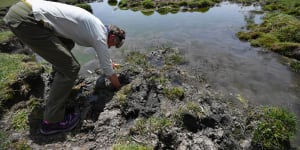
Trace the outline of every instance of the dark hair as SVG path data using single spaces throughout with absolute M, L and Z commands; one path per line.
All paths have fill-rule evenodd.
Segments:
M 126 34 L 125 31 L 114 25 L 110 25 L 108 26 L 109 32 L 109 34 L 114 34 L 116 37 L 117 45 L 116 43 L 116 48 L 118 48 L 122 46 L 125 40 L 125 39 Z

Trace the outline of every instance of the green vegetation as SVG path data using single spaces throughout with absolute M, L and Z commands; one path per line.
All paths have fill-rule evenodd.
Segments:
M 177 112 L 173 115 L 173 117 L 178 125 L 180 126 L 184 123 L 182 121 L 183 119 L 183 115 L 186 114 L 191 114 L 196 116 L 200 118 L 205 114 L 205 112 L 201 106 L 198 103 L 191 101 L 189 102 L 183 106 L 179 108 Z
M 142 10 L 141 13 L 146 16 L 150 16 L 154 14 L 154 11 L 152 10 Z
M 28 111 L 25 109 L 21 109 L 23 110 L 19 110 L 13 115 L 12 122 L 12 127 L 15 129 L 13 130 L 20 131 L 25 131 L 23 130 L 28 129 Z
M 121 90 L 116 93 L 116 97 L 119 102 L 121 105 L 125 103 L 127 98 L 127 96 L 131 91 L 131 86 L 132 85 L 128 84 L 124 86 L 120 89 Z
M 0 131 L 0 148 L 4 150 L 9 149 L 10 143 L 10 141 L 8 139 L 8 135 L 4 132 Z
M 157 132 L 170 127 L 174 124 L 174 121 L 172 119 L 165 117 L 167 116 L 154 117 L 154 116 L 147 119 L 145 118 L 140 118 L 136 119 L 134 125 L 130 130 L 131 132 L 141 134 L 139 135 L 144 135 L 150 133 L 157 133 Z
M 215 4 L 220 2 L 220 0 L 188 0 L 172 1 L 166 0 L 168 1 L 158 1 L 158 2 L 151 0 L 133 1 L 125 0 L 121 0 L 118 5 L 121 9 L 130 9 L 134 11 L 141 10 L 139 11 L 148 12 L 157 11 L 159 14 L 164 15 L 168 14 L 170 12 L 174 14 L 180 11 L 183 6 L 182 10 L 183 9 L 191 11 L 198 11 L 202 12 L 202 8 L 207 8 L 204 10 L 207 10 L 212 6 Z
M 108 4 L 111 6 L 116 6 L 118 2 L 117 0 L 108 0 Z
M 32 150 L 32 148 L 30 148 L 30 146 L 24 141 L 19 141 L 17 142 L 12 144 L 12 149 L 19 150 Z
M 252 46 L 257 46 L 265 48 L 273 51 L 285 56 L 299 60 L 299 56 L 298 52 L 300 48 L 300 22 L 299 18 L 300 14 L 300 0 L 265 0 L 267 1 L 257 0 L 262 6 L 263 10 L 269 13 L 264 17 L 264 21 L 262 24 L 258 25 L 254 23 L 254 16 L 250 16 L 249 18 L 245 18 L 248 24 L 247 27 L 250 31 L 237 33 L 237 35 L 241 40 L 245 40 L 250 42 Z M 290 65 L 293 71 L 297 71 L 299 70 L 298 66 L 299 62 Z M 241 0 L 240 2 L 251 3 L 255 2 L 252 0 Z
M 165 63 L 169 65 L 178 65 L 184 63 L 184 58 L 181 56 L 177 54 L 175 54 L 173 55 L 167 56 L 163 59 L 165 59 Z
M 142 2 L 142 6 L 147 9 L 150 9 L 155 8 L 155 3 L 151 0 L 143 0 Z
M 151 150 L 154 149 L 150 146 L 146 146 L 134 143 L 129 143 L 131 144 L 125 143 L 122 143 L 118 144 L 114 144 L 112 149 L 115 150 Z
M 23 77 L 35 75 L 41 71 L 41 66 L 35 62 L 34 63 L 32 58 L 28 56 L 16 54 L 9 54 L 1 53 L 0 56 L 0 104 L 2 104 L 4 100 L 5 101 L 10 99 L 13 98 L 14 94 L 16 91 L 10 86 L 17 82 L 20 82 L 21 77 Z M 20 90 L 26 90 L 24 88 Z M 18 91 L 21 92 L 23 91 Z
M 7 42 L 10 38 L 14 36 L 14 34 L 10 31 L 2 31 L 4 32 L 0 32 L 0 43 Z
M 184 89 L 180 87 L 173 87 L 171 88 L 164 88 L 163 91 L 164 95 L 170 99 L 174 100 L 177 99 L 182 99 L 184 96 Z
M 126 60 L 126 61 L 130 63 L 132 65 L 137 65 L 142 67 L 143 68 L 148 68 L 150 64 L 148 62 L 146 55 L 142 54 L 138 52 L 131 52 L 127 55 Z
M 294 61 L 290 63 L 290 66 L 294 72 L 300 72 L 300 62 L 298 61 Z
M 253 141 L 264 149 L 276 150 L 277 149 L 284 149 L 284 145 L 286 145 L 289 141 L 290 137 L 294 136 L 296 132 L 297 123 L 296 116 L 293 114 L 284 109 L 275 107 L 266 107 L 263 112 L 262 117 L 258 124 L 257 128 L 255 129 L 254 134 Z

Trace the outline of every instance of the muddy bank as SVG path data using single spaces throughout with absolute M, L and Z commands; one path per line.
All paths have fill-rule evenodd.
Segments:
M 32 91 L 36 93 L 27 92 L 26 97 L 22 97 L 5 108 L 4 114 L 1 120 L 1 142 L 3 149 L 107 149 L 141 148 L 150 149 L 264 149 L 290 149 L 289 138 L 294 131 L 295 124 L 292 115 L 279 109 L 254 107 L 249 104 L 241 97 L 225 97 L 216 92 L 201 76 L 187 72 L 181 65 L 188 62 L 181 57 L 181 53 L 175 48 L 162 48 L 147 54 L 135 53 L 129 53 L 127 58 L 117 72 L 123 86 L 120 91 L 114 91 L 109 82 L 100 78 L 102 74 L 100 70 L 91 70 L 82 74 L 78 79 L 69 98 L 68 111 L 76 111 L 81 113 L 81 124 L 72 132 L 43 137 L 38 131 L 42 117 L 43 106 L 48 95 L 50 85 L 54 75 L 48 65 L 44 67 L 44 72 L 36 72 L 38 84 L 32 84 L 32 80 L 24 84 L 27 88 L 21 92 Z M 275 141 L 272 132 L 281 136 Z M 282 116 L 274 116 L 274 112 L 281 112 Z M 270 128 L 276 124 L 275 128 Z
M 8 143 L 5 148 L 25 147 L 35 149 L 72 149 L 76 148 L 91 149 L 115 149 L 127 147 L 141 147 L 147 149 L 212 149 L 261 149 L 265 145 L 257 135 L 256 129 L 266 114 L 261 108 L 252 106 L 240 98 L 239 100 L 233 97 L 224 97 L 216 92 L 203 80 L 181 68 L 180 64 L 188 63 L 181 56 L 177 49 L 168 48 L 156 50 L 147 55 L 135 52 L 129 53 L 125 62 L 116 70 L 123 85 L 120 91 L 115 91 L 107 80 L 101 77 L 101 70 L 91 70 L 87 73 L 81 74 L 75 85 L 69 98 L 68 111 L 81 112 L 81 124 L 72 132 L 46 136 L 41 135 L 38 130 L 41 122 L 44 103 L 43 99 L 32 95 L 17 102 L 7 109 L 1 120 L 1 134 L 3 143 Z M 44 90 L 37 94 L 47 97 L 53 74 L 45 72 L 39 73 L 43 80 Z M 279 142 L 281 148 L 286 149 L 291 148 L 287 138 Z

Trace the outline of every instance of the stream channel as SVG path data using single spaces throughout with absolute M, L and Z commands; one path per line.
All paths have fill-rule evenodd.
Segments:
M 189 68 L 205 77 L 209 84 L 225 95 L 242 97 L 251 103 L 259 105 L 267 105 L 284 107 L 296 114 L 300 121 L 300 75 L 291 71 L 288 66 L 283 64 L 285 58 L 277 54 L 258 48 L 251 47 L 249 43 L 241 41 L 234 35 L 245 28 L 246 24 L 245 17 L 249 17 L 252 10 L 260 10 L 260 6 L 244 6 L 228 2 L 223 2 L 205 12 L 179 12 L 175 14 L 170 13 L 162 15 L 155 11 L 152 15 L 144 15 L 141 11 L 125 10 L 121 10 L 116 6 L 110 6 L 106 0 L 102 2 L 95 2 L 91 3 L 94 15 L 98 17 L 105 24 L 114 24 L 126 30 L 126 43 L 119 49 L 112 48 L 110 51 L 112 58 L 116 61 L 124 57 L 125 53 L 130 50 L 139 51 L 149 51 L 153 50 L 157 47 L 169 46 L 178 48 L 182 51 L 184 56 L 189 62 L 187 66 Z M 85 49 L 83 52 L 80 47 L 81 51 L 75 50 L 75 54 L 82 64 L 94 57 L 93 51 Z M 254 20 L 257 24 L 262 22 L 261 15 L 255 14 Z M 298 130 L 297 138 L 292 142 L 300 147 L 300 134 Z

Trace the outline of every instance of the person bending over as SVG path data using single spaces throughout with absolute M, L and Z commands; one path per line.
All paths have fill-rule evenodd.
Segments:
M 72 130 L 80 121 L 80 114 L 73 113 L 71 114 L 65 114 L 66 101 L 71 91 L 81 66 L 71 52 L 71 50 L 75 44 L 94 48 L 96 52 L 102 69 L 107 77 L 111 82 L 114 88 L 119 89 L 121 85 L 116 74 L 113 69 L 108 50 L 111 46 L 115 46 L 117 48 L 121 47 L 125 39 L 125 31 L 113 25 L 106 26 L 97 18 L 89 12 L 81 8 L 74 6 L 61 3 L 41 0 L 22 0 L 12 6 L 11 6 L 4 18 L 4 22 L 8 25 L 11 30 L 21 41 L 27 45 L 36 53 L 42 57 L 52 65 L 56 72 L 46 104 L 42 125 L 41 124 L 40 132 L 45 135 L 68 131 Z

